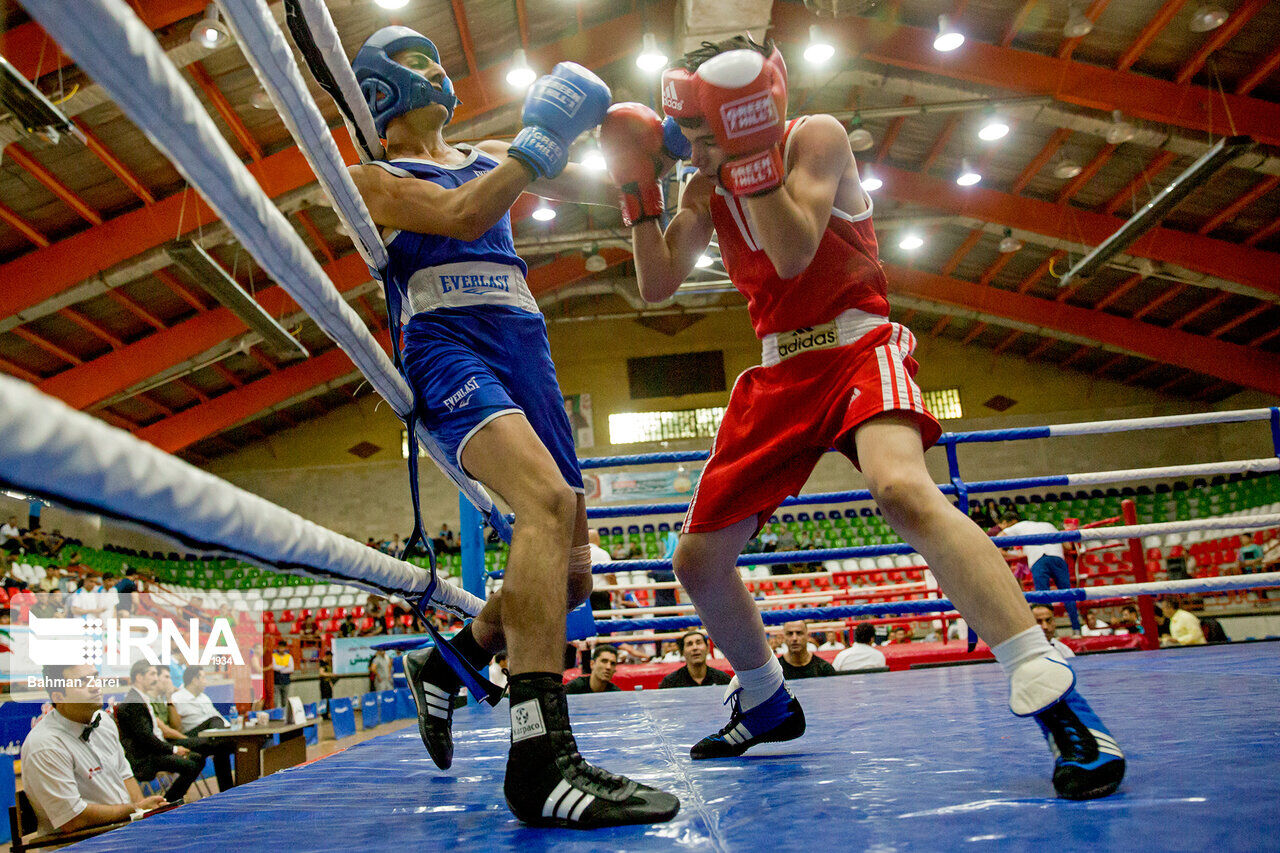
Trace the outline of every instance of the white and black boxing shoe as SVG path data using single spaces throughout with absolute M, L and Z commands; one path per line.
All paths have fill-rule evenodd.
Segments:
M 450 769 L 453 758 L 453 745 L 451 728 L 453 712 L 462 684 L 434 648 L 414 650 L 404 656 L 404 671 L 416 705 L 420 737 L 434 763 L 441 769 Z
M 518 819 L 531 826 L 588 829 L 620 825 L 662 823 L 674 818 L 681 804 L 675 796 L 593 766 L 580 755 L 570 728 L 567 704 L 560 675 L 551 673 L 528 673 L 511 676 L 508 686 L 511 706 L 512 738 L 503 790 L 509 808 Z

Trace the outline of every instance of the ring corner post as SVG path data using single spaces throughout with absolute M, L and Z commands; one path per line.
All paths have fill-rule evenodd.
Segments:
M 1139 610 L 1143 631 L 1143 648 L 1149 650 L 1159 647 L 1158 629 L 1156 623 L 1154 599 L 1148 594 L 1139 597 Z M 1128 545 L 1130 559 L 1133 564 L 1135 580 L 1140 583 L 1146 583 L 1151 579 L 1147 576 L 1145 553 L 1141 539 L 1137 538 L 1129 538 Z M 1136 504 L 1132 499 L 1124 499 L 1121 503 L 1124 521 L 1126 525 L 1132 526 L 1137 524 Z
M 464 590 L 482 599 L 486 597 L 484 517 L 461 492 L 459 498 L 460 519 L 459 523 L 461 554 L 461 577 Z M 469 692 L 468 704 L 479 704 L 479 700 Z

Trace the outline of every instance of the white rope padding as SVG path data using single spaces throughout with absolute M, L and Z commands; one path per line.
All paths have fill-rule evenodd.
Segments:
M 431 578 L 426 571 L 340 535 L 190 465 L 165 452 L 10 377 L 0 376 L 0 483 L 77 509 L 105 515 L 162 535 L 190 549 L 242 559 L 265 568 L 340 582 L 383 594 L 413 597 L 426 591 Z M 438 605 L 473 615 L 483 606 L 483 601 L 441 579 L 431 600 Z
M 1229 517 L 1206 518 L 1128 526 L 1091 528 L 1077 531 L 1079 541 L 1142 538 L 1155 535 L 1203 530 L 1256 530 L 1280 525 L 1280 513 L 1261 513 L 1257 515 Z M 1025 542 L 1035 539 L 1035 534 L 1007 538 Z M 1004 537 L 998 537 L 993 540 L 1002 548 Z
M 1280 471 L 1280 457 L 1266 457 L 1257 459 L 1238 460 L 1136 469 L 1124 469 L 1107 471 L 1075 473 L 1066 475 L 1069 485 L 1081 485 L 1111 482 L 1184 477 L 1209 476 L 1234 473 L 1262 473 Z
M 1254 574 L 1172 580 L 1082 588 L 1086 601 L 1114 598 L 1147 595 L 1204 593 L 1211 593 L 1260 588 L 1271 588 L 1280 587 L 1280 571 Z
M 1222 412 L 1212 412 L 1106 421 L 1098 421 L 1051 425 L 1047 428 L 1052 437 L 1104 434 L 1147 429 L 1184 427 L 1202 425 L 1267 420 L 1271 417 L 1271 409 L 1262 408 Z
M 296 7 L 301 14 L 329 73 L 337 85 L 355 121 L 355 128 L 347 124 L 362 160 L 381 159 L 385 153 L 376 126 L 347 57 L 337 30 L 324 0 L 296 0 L 286 3 L 286 7 Z M 346 111 L 342 111 L 346 122 Z
M 250 253 L 340 347 L 403 420 L 413 403 L 411 390 L 354 310 L 344 301 L 304 243 L 239 160 L 151 32 L 123 0 L 30 0 L 25 7 L 81 68 L 93 78 L 203 196 Z M 421 425 L 415 433 L 434 461 L 483 513 L 489 513 L 494 504 L 479 484 L 464 475 Z M 296 75 L 297 70 L 274 20 L 270 21 Z M 336 146 L 326 128 L 323 134 L 336 156 Z

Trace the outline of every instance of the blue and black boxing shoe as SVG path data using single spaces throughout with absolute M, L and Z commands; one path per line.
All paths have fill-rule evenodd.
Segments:
M 801 706 L 784 684 L 768 699 L 744 712 L 741 708 L 741 691 L 735 677 L 729 688 L 727 702 L 732 702 L 730 722 L 716 734 L 704 738 L 691 747 L 691 756 L 694 760 L 738 756 L 759 743 L 788 741 L 799 737 L 805 733 L 806 723 Z

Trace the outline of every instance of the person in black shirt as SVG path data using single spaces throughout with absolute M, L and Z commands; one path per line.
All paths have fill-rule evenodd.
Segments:
M 707 661 L 709 651 L 705 634 L 698 631 L 690 631 L 681 637 L 680 648 L 685 660 L 685 665 L 665 676 L 658 687 L 661 689 L 699 686 L 703 685 L 727 685 L 731 678 L 721 670 L 708 666 Z
M 620 691 L 619 687 L 612 682 L 616 669 L 618 654 L 612 646 L 602 645 L 596 647 L 592 654 L 590 675 L 581 675 L 565 685 L 565 694 L 579 694 Z
M 786 680 L 836 675 L 836 671 L 832 665 L 824 659 L 813 654 L 810 648 L 810 636 L 807 623 L 803 621 L 792 621 L 784 624 L 783 633 L 787 649 L 780 659 Z

